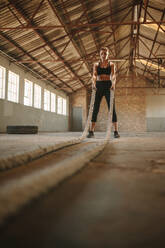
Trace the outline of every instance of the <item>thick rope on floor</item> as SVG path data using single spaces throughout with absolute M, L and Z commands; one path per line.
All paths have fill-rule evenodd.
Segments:
M 9 156 L 5 158 L 0 159 L 0 170 L 5 170 L 13 168 L 29 162 L 51 152 L 53 152 L 64 147 L 66 147 L 72 145 L 77 144 L 81 142 L 86 138 L 89 128 L 92 116 L 94 103 L 96 91 L 97 90 L 93 88 L 91 98 L 89 111 L 88 118 L 86 123 L 85 128 L 81 136 L 77 138 L 71 139 L 67 141 L 64 141 L 59 143 L 55 143 L 54 145 L 38 147 L 40 148 L 36 149 L 26 152 L 20 153 L 14 156 Z M 107 127 L 106 140 L 108 140 L 110 136 L 110 133 L 111 127 L 109 126 L 111 122 L 110 119 L 111 112 L 109 111 L 108 116 L 108 122 Z M 111 91 L 111 99 L 113 96 L 113 91 Z M 110 106 L 113 104 L 112 100 L 110 104 Z M 110 109 L 111 111 L 112 107 L 110 107 Z
M 40 171 L 33 171 L 27 175 L 20 178 L 13 179 L 8 182 L 1 185 L 0 192 L 0 224 L 4 224 L 3 223 L 7 217 L 13 214 L 17 211 L 24 205 L 28 202 L 42 194 L 51 188 L 55 186 L 60 182 L 66 178 L 72 175 L 82 168 L 86 164 L 95 157 L 100 154 L 105 147 L 108 143 L 110 139 L 112 118 L 112 113 L 114 98 L 114 93 L 115 92 L 111 91 L 110 104 L 110 109 L 108 113 L 107 127 L 106 138 L 96 143 L 91 143 L 90 148 L 89 147 L 83 150 L 77 154 L 61 161 L 50 167 L 41 169 Z M 89 127 L 94 103 L 95 92 L 93 90 L 92 94 L 90 107 L 89 114 L 85 129 L 81 137 L 72 141 L 72 144 L 79 143 L 86 137 L 86 133 Z
M 64 141 L 59 143 L 55 143 L 54 145 L 38 147 L 40 148 L 26 152 L 24 152 L 15 156 L 9 156 L 6 158 L 0 159 L 0 170 L 5 170 L 13 168 L 29 162 L 35 159 L 37 159 L 44 155 L 49 154 L 47 153 L 53 152 L 59 149 L 72 145 L 77 144 L 81 142 L 86 138 L 90 123 L 92 115 L 95 97 L 96 90 L 94 88 L 92 91 L 92 95 L 90 105 L 88 117 L 85 128 L 83 133 L 80 137 L 68 140 L 69 141 Z

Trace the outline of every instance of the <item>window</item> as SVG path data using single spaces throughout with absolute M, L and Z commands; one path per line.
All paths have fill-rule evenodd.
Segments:
M 8 79 L 8 100 L 13 102 L 17 102 L 18 104 L 19 92 L 19 75 L 16 74 L 10 71 L 9 70 Z
M 5 97 L 5 73 L 6 71 L 4 67 L 0 66 L 0 98 L 4 99 Z
M 37 108 L 41 108 L 41 87 L 39 85 L 35 84 L 34 85 L 34 107 Z
M 63 97 L 58 96 L 57 103 L 58 107 L 57 105 L 57 112 L 58 114 L 62 114 L 63 113 L 63 109 L 62 104 L 63 106 L 62 101 L 63 103 L 62 98 Z
M 51 92 L 51 112 L 56 112 L 56 94 L 55 94 Z
M 63 99 L 63 115 L 66 115 L 66 99 Z
M 49 91 L 45 89 L 44 90 L 44 110 L 49 111 L 50 111 L 50 91 Z
M 24 93 L 24 105 L 31 106 L 32 106 L 32 101 L 33 87 L 33 83 L 30 81 L 26 79 L 25 78 Z

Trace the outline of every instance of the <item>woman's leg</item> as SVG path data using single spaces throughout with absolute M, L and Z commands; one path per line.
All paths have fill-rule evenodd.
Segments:
M 103 96 L 102 91 L 97 89 L 96 92 L 94 105 L 92 117 L 91 123 L 91 127 L 90 130 L 93 131 L 94 131 L 95 125 L 97 120 L 97 116 L 99 111 L 101 100 Z
M 118 133 L 118 127 L 117 116 L 115 108 L 115 99 L 114 97 L 113 110 L 112 117 L 112 121 L 114 129 L 114 136 L 115 138 L 119 138 L 120 136 Z M 108 94 L 108 92 L 106 92 L 105 97 L 107 102 L 108 108 L 109 110 L 110 106 L 110 89 Z
M 94 131 L 97 118 L 97 117 L 99 111 L 101 100 L 103 96 L 102 91 L 98 89 L 97 88 L 96 92 L 94 105 L 93 110 L 91 124 L 89 132 L 90 133 L 86 136 L 89 138 L 93 137 L 94 135 Z
M 112 120 L 114 128 L 114 136 L 115 138 L 119 138 L 120 136 L 118 132 L 118 127 L 117 116 L 115 108 L 115 98 L 114 100 L 113 109 L 113 113 Z

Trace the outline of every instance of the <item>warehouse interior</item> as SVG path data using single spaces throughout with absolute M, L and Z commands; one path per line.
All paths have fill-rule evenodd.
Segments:
M 164 209 L 165 205 L 165 91 L 165 15 L 164 0 L 32 0 L 0 0 L 0 7 L 0 193 L 0 242 L 3 247 L 38 247 L 42 248 L 54 247 L 61 248 L 68 247 L 89 248 L 143 247 L 155 248 L 162 247 L 165 243 L 164 235 L 165 219 Z M 101 47 L 108 47 L 110 53 L 108 59 L 116 65 L 116 80 L 115 99 L 120 137 L 114 140 L 112 133 L 108 141 L 105 139 L 108 125 L 108 111 L 106 100 L 102 100 L 97 122 L 95 137 L 90 139 L 81 136 L 88 120 L 92 89 L 93 64 L 99 61 L 99 52 Z

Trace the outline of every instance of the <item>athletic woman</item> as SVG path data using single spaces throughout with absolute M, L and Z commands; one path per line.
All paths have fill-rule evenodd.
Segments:
M 90 138 L 94 137 L 94 133 L 95 125 L 97 120 L 97 116 L 99 111 L 101 101 L 103 96 L 105 96 L 107 104 L 109 110 L 110 104 L 110 89 L 115 90 L 116 77 L 115 72 L 115 67 L 114 63 L 110 62 L 108 59 L 109 53 L 109 49 L 106 47 L 102 47 L 100 50 L 100 60 L 99 62 L 94 64 L 93 71 L 92 85 L 96 90 L 95 100 L 94 105 L 91 123 L 91 125 L 88 136 L 86 137 Z M 120 136 L 118 132 L 118 128 L 117 117 L 115 109 L 115 103 L 114 101 L 113 107 L 113 111 L 112 120 L 114 127 L 114 136 L 115 138 L 119 138 Z

